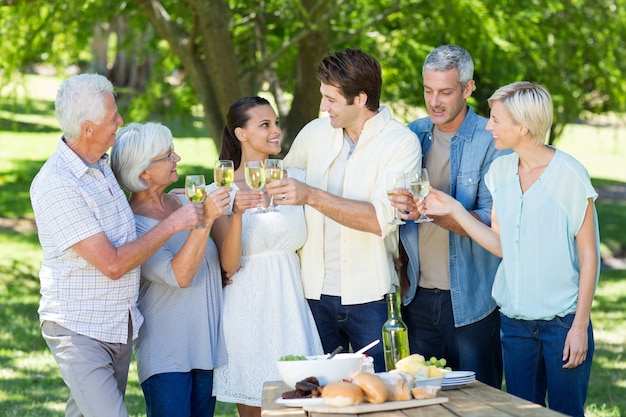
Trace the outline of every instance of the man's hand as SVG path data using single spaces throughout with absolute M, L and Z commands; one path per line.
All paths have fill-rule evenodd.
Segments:
M 311 187 L 293 178 L 286 178 L 279 181 L 275 181 L 266 185 L 265 191 L 274 197 L 274 204 L 279 205 L 303 205 L 307 204 L 308 198 L 311 191 Z

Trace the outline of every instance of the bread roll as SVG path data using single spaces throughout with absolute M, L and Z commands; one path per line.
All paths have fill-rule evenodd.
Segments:
M 357 373 L 352 379 L 352 383 L 360 387 L 364 393 L 367 401 L 373 404 L 379 404 L 388 400 L 388 392 L 383 380 L 376 375 L 368 373 Z
M 364 394 L 360 387 L 350 382 L 339 381 L 337 382 L 330 382 L 323 387 L 322 392 L 322 397 L 326 405 L 332 407 L 340 407 L 356 405 L 360 404 L 363 400 Z

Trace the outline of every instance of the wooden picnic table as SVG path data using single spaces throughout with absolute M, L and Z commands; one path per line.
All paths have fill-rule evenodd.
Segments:
M 427 405 L 399 410 L 384 411 L 368 413 L 366 417 L 422 417 L 426 416 L 443 417 L 485 417 L 500 416 L 523 417 L 552 417 L 565 416 L 562 414 L 496 389 L 478 381 L 476 381 L 457 389 L 440 391 L 439 397 L 447 397 L 447 401 L 439 404 Z M 281 397 L 282 393 L 289 390 L 288 386 L 281 381 L 271 381 L 264 384 L 262 402 L 262 417 L 354 417 L 367 414 L 350 414 L 341 413 L 339 408 L 337 413 L 306 412 L 302 408 L 288 407 L 276 403 L 277 399 Z

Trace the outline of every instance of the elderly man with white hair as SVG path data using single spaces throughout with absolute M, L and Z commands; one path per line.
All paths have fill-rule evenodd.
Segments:
M 70 394 L 66 407 L 66 416 L 127 416 L 124 397 L 131 354 L 131 341 L 137 334 L 143 319 L 136 306 L 139 286 L 139 266 L 144 262 L 175 233 L 197 226 L 202 216 L 202 208 L 190 204 L 180 209 L 137 240 L 133 213 L 109 166 L 107 151 L 115 143 L 117 129 L 124 123 L 116 107 L 113 85 L 104 77 L 96 74 L 82 74 L 71 77 L 62 83 L 56 98 L 56 115 L 63 134 L 55 152 L 42 167 L 31 184 L 30 194 L 43 253 L 43 263 L 40 271 L 41 297 L 39 312 L 42 333 L 59 367 Z

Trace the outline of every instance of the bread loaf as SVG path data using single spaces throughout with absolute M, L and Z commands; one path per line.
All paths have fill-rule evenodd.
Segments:
M 410 389 L 414 378 L 411 375 L 399 372 L 392 372 L 390 373 L 377 373 L 376 375 L 380 377 L 387 389 L 388 393 L 388 401 L 406 401 L 411 400 L 412 397 Z

